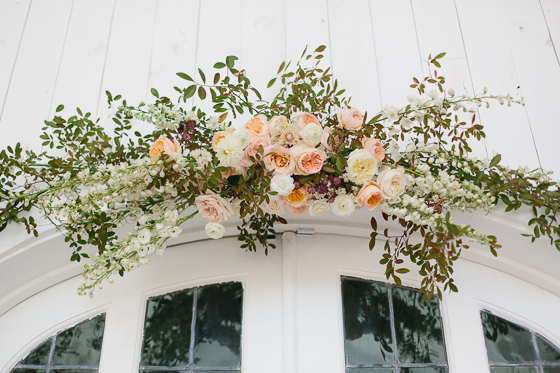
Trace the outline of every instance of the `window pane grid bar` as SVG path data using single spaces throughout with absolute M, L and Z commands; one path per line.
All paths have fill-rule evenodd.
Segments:
M 159 371 L 235 371 L 240 372 L 240 366 L 235 367 L 215 366 L 200 366 L 196 367 L 189 365 L 187 366 L 175 366 L 171 367 L 167 366 L 144 366 L 140 368 L 140 371 L 150 371 L 154 370 Z
M 52 369 L 52 362 L 53 360 L 55 347 L 56 343 L 57 335 L 56 335 L 52 337 L 51 346 L 49 353 L 48 361 L 47 362 L 46 373 L 50 373 Z
M 432 367 L 447 367 L 447 363 L 400 363 L 398 364 L 347 364 L 347 368 L 411 368 Z
M 16 367 L 18 369 L 33 369 L 38 370 L 42 369 L 61 370 L 96 370 L 99 368 L 96 366 L 73 365 L 53 365 L 49 367 L 44 365 L 35 365 L 25 364 L 21 364 Z
M 193 297 L 192 317 L 191 324 L 190 346 L 189 351 L 189 367 L 191 370 L 194 365 L 194 353 L 195 343 L 196 321 L 197 311 L 198 291 L 198 287 L 194 288 Z
M 398 367 L 399 358 L 397 344 L 396 335 L 396 331 L 394 317 L 394 313 L 392 293 L 392 288 L 388 283 L 386 285 L 388 292 L 388 298 L 390 318 L 390 323 L 392 342 L 393 352 L 395 367 Z
M 520 367 L 524 366 L 533 367 L 541 366 L 546 367 L 560 367 L 560 362 L 547 362 L 537 361 L 533 361 L 531 362 L 510 363 L 506 362 L 490 362 L 489 365 L 491 367 L 516 367 L 520 366 Z

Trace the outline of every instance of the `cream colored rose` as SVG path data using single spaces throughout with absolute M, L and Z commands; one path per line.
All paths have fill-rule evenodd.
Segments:
M 396 197 L 404 193 L 406 185 L 405 171 L 403 167 L 399 167 L 396 169 L 392 169 L 388 168 L 379 174 L 377 179 L 377 183 L 380 187 L 384 199 L 391 199 Z
M 344 128 L 348 130 L 353 130 L 351 131 L 357 130 L 362 127 L 363 121 L 363 117 L 359 110 L 355 108 L 339 108 L 337 111 L 337 118 L 339 123 L 338 126 L 340 128 Z
M 330 209 L 330 205 L 323 200 L 316 200 L 312 201 L 309 201 L 309 207 L 310 205 L 309 212 L 310 216 L 317 216 L 321 215 L 326 212 Z
M 270 214 L 282 215 L 284 212 L 285 203 L 283 199 L 278 195 L 274 195 L 276 196 L 270 196 L 269 198 L 270 202 L 268 203 L 265 202 L 259 206 L 264 210 L 264 211 Z
M 320 125 L 313 123 L 309 123 L 300 131 L 299 135 L 302 137 L 303 141 L 310 145 L 312 147 L 314 147 L 321 142 L 323 131 Z
M 218 223 L 208 222 L 205 227 L 205 231 L 208 236 L 209 237 L 213 239 L 217 239 L 222 238 L 225 232 L 225 228 L 222 224 Z
M 356 184 L 364 184 L 372 179 L 378 168 L 378 164 L 376 159 L 370 152 L 365 149 L 359 149 L 351 152 L 348 158 L 348 165 L 346 169 L 349 179 Z
M 284 116 L 274 116 L 268 123 L 269 128 L 271 136 L 273 136 L 284 128 L 290 125 L 290 123 L 289 119 Z

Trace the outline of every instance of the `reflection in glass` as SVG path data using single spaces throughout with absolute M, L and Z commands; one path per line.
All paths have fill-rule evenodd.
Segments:
M 385 286 L 375 283 L 357 280 L 343 279 L 342 284 L 342 294 L 344 313 L 345 342 L 347 363 L 352 364 L 376 364 L 393 363 L 393 354 L 388 296 L 388 291 Z M 367 372 L 360 368 L 359 372 Z
M 240 361 L 242 306 L 242 298 L 243 292 L 241 283 L 229 283 L 216 286 L 209 286 L 198 289 L 196 324 L 196 343 L 194 351 L 195 366 L 240 366 Z
M 401 368 L 400 372 L 403 373 L 445 373 L 447 372 L 447 368 L 443 367 L 416 367 L 410 368 Z
M 538 336 L 536 338 L 540 356 L 540 359 L 545 362 L 560 362 L 560 351 L 554 346 L 547 341 L 542 338 Z
M 73 370 L 51 370 L 51 372 L 58 373 L 97 373 L 97 370 L 77 370 L 71 369 Z
M 538 372 L 536 367 L 491 367 L 491 373 L 536 373 Z
M 395 371 L 391 368 L 350 368 L 352 369 L 348 369 L 348 373 L 394 373 Z
M 53 365 L 76 365 L 97 366 L 99 363 L 105 320 L 105 315 L 103 315 L 81 323 L 59 334 L 56 339 L 53 361 Z
M 47 364 L 50 351 L 52 344 L 52 337 L 47 340 L 29 354 L 20 364 L 35 365 L 45 365 Z
M 395 327 L 399 360 L 402 363 L 442 363 L 446 362 L 445 353 L 443 343 L 443 338 L 439 308 L 437 297 L 433 297 L 430 302 L 426 301 L 421 305 L 422 294 L 412 290 L 403 288 L 393 288 L 392 294 L 395 323 Z
M 560 366 L 556 367 L 544 367 L 543 369 L 543 373 L 560 373 Z
M 484 332 L 488 356 L 490 362 L 508 362 L 512 363 L 529 362 L 535 361 L 536 358 L 531 333 L 527 330 L 513 323 L 483 311 L 481 312 Z M 498 370 L 497 372 L 503 373 Z
M 191 334 L 193 299 L 193 289 L 184 291 L 168 294 L 148 300 L 145 325 L 144 340 L 142 355 L 142 365 L 155 366 L 187 366 L 189 363 L 189 350 Z

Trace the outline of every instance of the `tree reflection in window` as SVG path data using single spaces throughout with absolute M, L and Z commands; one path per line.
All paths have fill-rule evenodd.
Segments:
M 514 323 L 499 317 L 488 311 L 482 310 L 481 315 L 490 368 L 492 373 L 510 373 L 514 372 L 523 373 L 529 372 L 542 373 L 560 373 L 560 350 L 546 339 L 538 334 Z
M 421 304 L 422 295 L 415 290 L 367 280 L 343 277 L 342 286 L 346 361 L 347 373 L 387 373 L 391 372 L 422 373 L 440 373 L 447 372 L 447 363 L 438 300 L 434 298 Z
M 93 318 L 82 322 L 51 337 L 36 348 L 12 370 L 12 373 L 40 373 L 44 372 L 48 373 L 53 372 L 62 373 L 69 372 L 84 373 L 97 372 L 98 370 L 105 323 L 105 314 Z
M 178 372 L 213 371 L 240 371 L 241 363 L 241 329 L 243 289 L 241 283 L 227 283 L 194 288 L 148 299 L 140 372 L 174 371 Z

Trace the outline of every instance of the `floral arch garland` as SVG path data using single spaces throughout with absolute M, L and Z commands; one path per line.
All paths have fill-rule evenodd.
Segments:
M 53 120 L 44 122 L 43 146 L 65 153 L 61 156 L 22 150 L 20 143 L 0 152 L 0 213 L 2 230 L 10 220 L 25 224 L 29 233 L 37 235 L 35 215 L 46 216 L 64 235 L 72 250 L 71 261 L 90 257 L 81 250 L 86 245 L 97 245 L 98 251 L 83 267 L 84 282 L 77 293 L 90 296 L 116 273 L 121 275 L 149 262 L 150 254 L 163 254 L 168 239 L 180 235 L 181 225 L 199 213 L 208 220 L 205 233 L 216 240 L 224 234 L 223 222 L 237 214 L 243 219 L 238 238 L 246 250 L 255 251 L 260 244 L 266 252 L 275 245 L 267 241 L 276 223 L 286 223 L 283 213 L 317 216 L 331 209 L 338 216 L 347 217 L 359 208 L 380 209 L 385 219 L 398 219 L 403 231 L 398 234 L 378 231 L 375 219 L 371 218 L 372 231 L 369 249 L 374 247 L 378 235 L 386 238 L 380 263 L 386 265 L 386 276 L 400 285 L 399 275 L 410 271 L 401 265 L 405 255 L 419 267 L 425 297 L 441 296 L 441 290 L 458 291 L 452 277 L 453 265 L 469 240 L 488 247 L 495 256 L 500 247 L 495 236 L 480 234 L 469 226 L 454 223 L 450 211 L 492 213 L 499 199 L 506 204 L 506 212 L 530 205 L 535 215 L 528 223 L 534 227 L 532 241 L 544 235 L 560 250 L 559 225 L 555 217 L 560 208 L 560 189 L 544 170 L 511 169 L 501 165 L 499 154 L 491 160 L 472 158 L 469 141 L 484 138 L 483 126 L 476 123 L 476 106 L 489 106 L 492 99 L 502 104 L 523 104 L 523 98 L 482 94 L 473 97 L 457 96 L 436 71 L 445 52 L 427 60 L 430 76 L 412 81 L 418 94 L 408 96 L 409 105 L 399 109 L 388 105 L 372 118 L 353 107 L 329 72 L 319 66 L 325 46 L 319 46 L 312 54 L 305 51 L 291 72 L 289 63 L 281 63 L 277 76 L 267 85 L 282 84 L 273 102 L 264 101 L 243 70 L 236 69 L 234 55 L 213 65 L 217 71 L 209 82 L 200 68 L 198 81 L 184 73 L 176 74 L 188 82 L 186 88 L 174 87 L 178 94 L 176 102 L 152 89 L 155 103 L 131 106 L 120 96 L 107 92 L 108 105 L 118 105 L 111 136 L 89 114 L 80 111 L 66 119 L 57 114 L 65 108 L 60 104 Z M 196 94 L 201 100 L 212 99 L 214 116 L 195 108 L 188 110 L 181 105 Z M 145 136 L 132 129 L 132 119 L 152 123 L 156 129 Z M 227 117 L 248 112 L 254 117 L 237 129 Z M 119 239 L 114 231 L 128 221 L 136 222 L 135 229 Z M 416 232 L 423 240 L 411 239 Z M 28 219 L 25 211 L 34 211 Z

